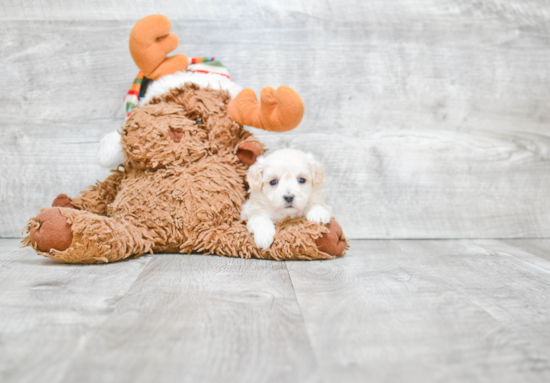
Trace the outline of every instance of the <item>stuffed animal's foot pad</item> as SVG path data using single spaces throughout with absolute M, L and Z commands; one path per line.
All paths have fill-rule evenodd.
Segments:
M 53 207 L 44 210 L 33 219 L 34 225 L 30 231 L 30 242 L 34 249 L 44 252 L 48 252 L 52 249 L 63 251 L 70 247 L 73 239 L 73 235 L 71 229 L 71 225 L 67 222 L 67 218 L 62 214 L 59 208 Z
M 347 246 L 347 242 L 341 227 L 335 219 L 331 217 L 331 219 L 327 226 L 329 232 L 324 234 L 316 240 L 316 244 L 319 250 L 334 256 L 342 256 Z
M 52 204 L 52 207 L 59 207 L 74 208 L 71 198 L 69 197 L 65 194 L 59 194 L 54 200 Z

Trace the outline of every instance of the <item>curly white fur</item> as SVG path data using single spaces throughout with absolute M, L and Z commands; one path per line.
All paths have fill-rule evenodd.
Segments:
M 114 131 L 105 135 L 100 142 L 99 149 L 97 157 L 99 164 L 103 167 L 111 169 L 116 167 L 121 164 L 125 164 L 125 159 L 120 142 L 121 138 L 119 131 Z
M 313 156 L 294 149 L 283 149 L 272 153 L 266 157 L 259 157 L 256 163 L 248 169 L 247 180 L 250 186 L 250 196 L 243 206 L 241 218 L 247 221 L 247 229 L 253 234 L 256 245 L 263 249 L 270 248 L 275 234 L 275 227 L 274 223 L 286 217 L 293 217 L 304 216 L 310 221 L 321 223 L 329 223 L 331 218 L 332 210 L 330 206 L 325 205 L 323 186 L 325 179 L 325 175 L 323 167 Z

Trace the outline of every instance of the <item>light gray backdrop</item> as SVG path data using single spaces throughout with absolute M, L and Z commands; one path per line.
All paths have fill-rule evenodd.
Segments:
M 0 237 L 19 236 L 26 220 L 51 203 L 58 193 L 76 194 L 87 186 L 109 174 L 94 161 L 100 136 L 119 127 L 123 123 L 122 99 L 138 71 L 128 52 L 128 35 L 135 21 L 149 14 L 167 14 L 181 43 L 177 51 L 190 56 L 218 56 L 236 81 L 259 92 L 263 86 L 290 85 L 300 93 L 306 105 L 306 115 L 299 129 L 283 134 L 258 133 L 270 149 L 292 147 L 312 152 L 326 165 L 328 202 L 350 238 L 479 238 L 546 237 L 550 236 L 550 2 L 543 0 L 469 0 L 257 1 L 197 0 L 156 2 L 136 0 L 103 1 L 39 1 L 1 0 L 0 5 L 0 67 L 2 71 L 0 102 Z

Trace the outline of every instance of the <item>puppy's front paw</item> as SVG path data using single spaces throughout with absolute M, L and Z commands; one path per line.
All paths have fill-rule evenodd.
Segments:
M 320 223 L 329 223 L 331 218 L 331 214 L 329 210 L 324 207 L 320 205 L 315 205 L 310 209 L 306 215 L 307 220 L 310 221 Z
M 270 247 L 273 242 L 274 236 L 276 231 L 275 227 L 272 223 L 271 225 L 263 225 L 260 227 L 255 228 L 254 233 L 254 240 L 256 245 L 261 249 L 266 250 Z

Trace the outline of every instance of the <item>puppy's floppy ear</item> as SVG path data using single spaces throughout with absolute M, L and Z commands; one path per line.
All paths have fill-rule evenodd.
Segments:
M 252 190 L 261 190 L 262 186 L 262 182 L 264 169 L 264 156 L 259 156 L 253 165 L 249 167 L 247 174 L 247 181 L 249 185 Z
M 318 161 L 314 159 L 313 155 L 310 153 L 307 154 L 312 175 L 312 180 L 314 185 L 320 185 L 324 183 L 325 181 L 325 173 L 323 165 Z

